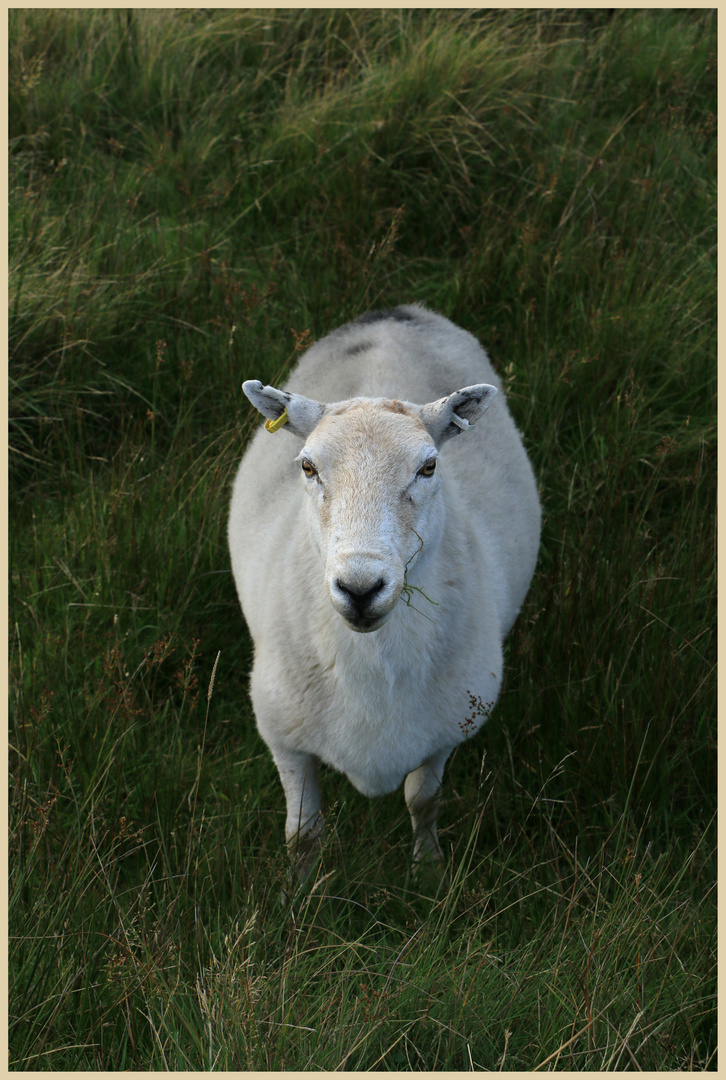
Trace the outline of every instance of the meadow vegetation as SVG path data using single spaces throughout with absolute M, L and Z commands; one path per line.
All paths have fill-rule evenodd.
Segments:
M 716 1064 L 716 656 L 715 519 L 716 417 L 716 11 L 142 10 L 13 9 L 9 13 L 9 291 L 10 463 L 9 1068 L 16 1070 L 305 1070 L 714 1069 Z M 421 300 L 480 337 L 504 381 L 539 480 L 544 511 L 541 558 L 529 597 L 507 645 L 504 693 L 486 730 L 449 762 L 440 822 L 449 875 L 438 891 L 409 878 L 410 829 L 401 792 L 370 802 L 330 770 L 322 778 L 330 825 L 318 878 L 285 905 L 284 804 L 274 766 L 255 728 L 246 691 L 251 649 L 231 578 L 225 533 L 231 478 L 257 417 L 240 389 L 244 378 L 278 381 L 307 344 L 368 309 Z

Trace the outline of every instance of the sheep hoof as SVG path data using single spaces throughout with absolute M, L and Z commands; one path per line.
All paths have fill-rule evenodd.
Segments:
M 290 838 L 287 843 L 288 849 L 291 859 L 294 873 L 299 882 L 304 882 L 308 877 L 311 871 L 318 861 L 322 849 L 323 817 L 320 813 L 312 826 L 302 837 L 299 833 Z
M 444 880 L 446 875 L 446 867 L 442 852 L 428 850 L 420 853 L 415 853 L 412 868 L 412 878 L 418 887 L 427 891 L 436 890 Z
M 288 841 L 288 852 L 289 856 L 287 881 L 281 891 L 279 899 L 282 906 L 289 907 L 290 903 L 315 884 L 317 876 L 314 872 L 319 863 L 322 850 L 321 836 L 319 831 L 315 836 L 307 835 L 301 838 L 295 837 Z

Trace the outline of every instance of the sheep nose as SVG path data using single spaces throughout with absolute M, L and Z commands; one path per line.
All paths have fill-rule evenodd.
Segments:
M 345 582 L 340 578 L 335 579 L 335 585 L 338 590 L 345 595 L 348 601 L 354 607 L 356 615 L 363 615 L 386 586 L 386 580 L 382 577 L 371 586 L 367 588 L 361 586 L 357 583 Z

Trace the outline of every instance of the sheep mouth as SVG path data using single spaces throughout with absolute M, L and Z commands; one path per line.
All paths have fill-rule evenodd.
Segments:
M 364 615 L 340 615 L 348 627 L 358 633 L 368 633 L 376 631 L 386 622 L 392 612 L 389 610 L 383 614 L 366 616 Z

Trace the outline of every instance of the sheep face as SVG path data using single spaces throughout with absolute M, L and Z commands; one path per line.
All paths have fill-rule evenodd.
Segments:
M 299 457 L 301 481 L 308 497 L 313 536 L 324 567 L 325 581 L 332 605 L 352 630 L 364 633 L 376 630 L 388 619 L 401 595 L 407 575 L 417 560 L 436 551 L 443 529 L 443 507 L 438 497 L 442 477 L 435 442 L 420 419 L 397 403 L 359 401 L 346 404 L 340 411 L 327 411 L 306 440 Z
M 329 405 L 250 380 L 242 384 L 246 396 L 268 419 L 269 430 L 280 428 L 305 441 L 298 458 L 302 483 L 307 493 L 313 537 L 325 569 L 325 581 L 332 605 L 352 630 L 365 633 L 377 630 L 389 617 L 401 595 L 408 573 L 415 563 L 428 559 L 435 552 L 444 529 L 444 508 L 440 498 L 441 470 L 436 464 L 439 445 L 469 429 L 486 410 L 498 391 L 489 384 L 471 385 L 424 406 L 396 400 L 357 398 Z

